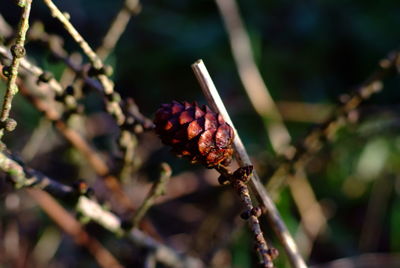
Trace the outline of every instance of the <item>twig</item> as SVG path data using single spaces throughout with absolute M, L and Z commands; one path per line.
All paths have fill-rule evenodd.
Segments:
M 97 77 L 99 81 L 102 85 L 104 90 L 104 94 L 109 97 L 108 101 L 106 102 L 107 110 L 110 113 L 114 116 L 116 120 L 118 125 L 121 126 L 125 121 L 125 117 L 118 103 L 117 99 L 113 98 L 114 92 L 114 86 L 112 82 L 105 74 L 104 65 L 102 61 L 89 45 L 70 22 L 69 20 L 58 8 L 51 0 L 43 0 L 50 10 L 53 17 L 59 20 L 70 35 L 81 48 L 88 58 L 93 66 L 98 72 Z
M 360 239 L 359 243 L 359 247 L 361 252 L 372 252 L 378 250 L 379 240 L 383 229 L 383 220 L 385 217 L 385 215 L 389 215 L 388 210 L 389 205 L 391 196 L 393 189 L 393 180 L 386 175 L 382 175 L 382 176 L 376 179 L 372 187 L 370 197 L 366 211 L 366 213 L 361 229 Z
M 122 190 L 119 182 L 115 176 L 111 175 L 108 166 L 105 162 L 80 134 L 71 128 L 63 121 L 59 112 L 46 101 L 34 96 L 30 91 L 26 89 L 24 85 L 20 83 L 20 87 L 21 93 L 25 95 L 31 103 L 49 119 L 66 139 L 83 154 L 96 173 L 101 176 L 107 188 L 113 193 L 112 197 L 116 200 L 119 206 L 123 206 L 125 212 L 131 213 L 134 209 L 130 200 Z M 20 65 L 23 67 L 31 74 L 35 76 L 42 73 L 41 69 L 27 61 L 23 61 L 25 65 Z M 127 112 L 130 116 L 126 118 L 136 117 L 142 114 L 138 111 L 133 115 L 131 116 L 132 108 Z M 59 84 L 55 79 L 54 82 L 51 87 L 55 91 Z M 8 53 L 3 54 L 4 51 L 0 45 L 0 54 L 7 57 Z M 97 88 L 99 85 L 94 79 L 89 78 Z M 147 122 L 150 120 L 143 116 L 142 119 Z M 56 88 L 52 87 L 57 84 Z M 135 111 L 139 109 L 133 109 Z
M 61 118 L 61 114 L 47 102 L 36 97 L 28 90 L 26 89 L 24 84 L 20 83 L 21 92 L 36 108 L 38 110 L 44 114 L 48 120 L 52 121 L 54 125 L 60 132 L 87 160 L 97 175 L 101 177 L 107 188 L 111 191 L 113 199 L 128 212 L 132 212 L 134 208 L 128 196 L 123 191 L 117 178 L 111 175 L 109 167 L 99 155 L 81 135 L 66 124 Z
M 154 254 L 150 252 L 150 254 L 149 252 L 145 258 L 144 268 L 156 268 L 156 260 Z
M 137 106 L 132 100 L 128 99 L 121 104 L 121 109 L 123 109 L 126 118 L 126 122 L 134 122 L 128 124 L 135 125 L 132 123 L 137 123 L 141 125 L 143 130 L 148 130 L 153 128 L 154 126 L 151 119 L 143 115 L 139 110 Z M 55 49 L 54 41 L 53 40 L 51 47 L 49 47 L 54 55 L 61 60 L 79 76 L 81 76 L 85 83 L 94 89 L 101 93 L 105 92 L 103 86 L 94 79 L 83 75 L 81 67 L 75 64 L 67 57 L 65 57 L 65 51 L 59 51 L 59 49 Z M 46 72 L 26 59 L 22 59 L 20 63 L 21 67 L 31 74 L 38 77 L 38 78 Z M 47 82 L 50 88 L 58 94 L 60 94 L 64 91 L 62 85 L 56 80 L 51 75 L 51 79 Z M 11 55 L 3 45 L 0 45 L 0 55 L 7 59 L 11 59 Z M 138 128 L 136 126 L 132 126 L 129 131 L 139 132 L 142 130 L 135 130 Z M 46 38 L 41 35 L 45 40 L 41 40 L 44 42 L 51 42 Z
M 76 209 L 81 212 L 85 216 L 89 217 L 108 230 L 114 233 L 121 233 L 126 235 L 134 244 L 145 248 L 153 253 L 157 260 L 159 262 L 171 267 L 176 267 L 185 268 L 183 267 L 198 268 L 203 267 L 202 263 L 197 259 L 177 253 L 177 252 L 163 244 L 154 240 L 154 239 L 137 229 L 133 229 L 128 233 L 124 233 L 124 230 L 117 224 L 121 222 L 116 215 L 103 209 L 99 204 L 83 196 L 81 196 Z
M 269 181 L 267 187 L 268 191 L 273 195 L 278 192 L 283 185 L 291 178 L 291 174 L 295 174 L 297 168 L 305 166 L 313 155 L 315 155 L 321 148 L 324 142 L 331 140 L 334 136 L 339 127 L 343 125 L 354 110 L 358 108 L 361 103 L 382 90 L 383 86 L 382 81 L 391 75 L 396 73 L 398 66 L 400 66 L 400 51 L 391 52 L 386 58 L 380 60 L 378 69 L 355 90 L 350 93 L 345 95 L 340 98 L 341 104 L 335 110 L 331 117 L 321 124 L 313 128 L 295 147 L 295 153 L 288 157 L 277 169 Z
M 248 221 L 251 230 L 254 236 L 255 243 L 255 247 L 261 259 L 263 267 L 269 268 L 274 266 L 272 260 L 278 256 L 278 251 L 271 247 L 269 247 L 263 235 L 258 218 L 261 216 L 262 212 L 261 208 L 254 207 L 251 199 L 249 190 L 246 183 L 247 183 L 250 177 L 253 170 L 253 166 L 242 167 L 237 170 L 233 173 L 229 171 L 225 166 L 219 166 L 215 169 L 222 175 L 219 179 L 221 184 L 230 183 L 239 197 L 241 201 L 245 208 L 245 211 L 240 215 L 243 219 Z
M 106 210 L 98 203 L 84 195 L 77 195 L 76 210 L 80 212 L 85 216 L 91 219 L 108 230 L 116 234 L 125 234 L 134 244 L 152 251 L 159 262 L 168 266 L 181 268 L 188 267 L 194 268 L 203 267 L 202 263 L 197 259 L 180 254 L 165 245 L 158 242 L 142 232 L 135 229 L 126 234 L 121 226 L 122 221 L 114 214 Z M 24 167 L 23 163 L 15 161 L 10 155 L 0 152 L 0 170 L 11 176 L 11 181 L 16 188 L 25 187 L 34 187 L 42 189 L 46 191 L 55 197 L 61 199 L 70 199 L 69 195 L 76 195 L 76 190 L 72 187 L 61 184 L 35 170 Z M 31 183 L 36 181 L 41 183 Z M 58 217 L 57 220 L 64 219 Z M 52 190 L 57 188 L 57 191 Z M 51 185 L 52 187 L 46 186 Z
M 271 226 L 282 244 L 293 267 L 306 267 L 305 263 L 298 251 L 297 247 L 285 224 L 282 220 L 277 209 L 262 184 L 256 172 L 254 170 L 250 180 L 250 186 L 252 191 L 255 195 L 265 211 Z M 210 76 L 202 60 L 198 60 L 191 66 L 209 103 L 215 111 L 219 112 L 227 123 L 234 129 L 235 135 L 234 143 L 236 159 L 241 167 L 248 166 L 252 166 L 249 156 L 237 132 Z
M 182 268 L 199 268 L 204 267 L 201 261 L 195 258 L 186 256 L 178 253 L 165 245 L 158 242 L 153 239 L 137 229 L 133 229 L 128 236 L 133 242 L 146 248 L 153 251 L 153 253 L 157 260 L 171 267 Z
M 16 83 L 20 61 L 26 54 L 25 47 L 24 48 L 26 34 L 29 27 L 29 18 L 31 7 L 32 0 L 26 0 L 18 4 L 23 8 L 18 28 L 15 44 L 11 48 L 12 57 L 13 55 L 11 66 L 9 67 L 9 71 L 6 91 L 0 117 L 0 121 L 3 123 L 0 129 L 0 140 L 4 133 L 4 129 L 8 129 L 6 125 L 6 122 L 9 117 L 9 114 L 12 106 L 12 102 L 14 95 L 18 92 L 18 88 Z
M 106 107 L 110 107 L 115 104 L 119 106 L 118 110 L 122 110 L 125 117 L 123 124 L 119 126 L 137 134 L 143 130 L 153 129 L 154 126 L 151 119 L 148 118 L 141 113 L 135 103 L 129 99 L 118 102 L 120 96 L 115 92 L 109 95 L 105 93 L 106 91 L 104 85 L 95 79 L 89 77 L 86 68 L 75 63 L 64 49 L 62 42 L 62 38 L 56 35 L 49 34 L 42 29 L 44 28 L 39 25 L 34 28 L 30 36 L 31 40 L 35 40 L 45 44 L 55 58 L 65 63 L 70 69 L 76 73 L 77 77 L 82 78 L 85 83 L 103 95 Z M 107 112 L 113 117 L 113 111 L 107 108 Z M 112 102 L 112 105 L 109 103 Z
M 39 77 L 45 73 L 45 71 L 39 67 L 35 65 L 23 57 L 20 62 L 20 67 L 27 71 L 31 74 L 39 78 Z M 60 83 L 52 76 L 50 80 L 47 82 L 51 89 L 55 91 L 56 93 L 60 93 L 64 90 Z M 0 45 L 0 55 L 4 58 L 8 59 L 12 59 L 12 56 L 10 52 L 8 52 L 6 47 L 2 45 Z
M 314 242 L 320 233 L 327 229 L 327 219 L 319 202 L 316 201 L 317 199 L 313 190 L 309 182 L 306 177 L 304 170 L 299 170 L 289 184 L 289 187 L 291 194 L 301 216 L 301 220 L 296 237 L 297 243 L 302 245 L 300 249 L 303 257 L 308 258 L 312 250 Z
M 55 223 L 65 232 L 72 237 L 77 244 L 86 247 L 88 250 L 94 257 L 100 266 L 105 268 L 112 267 L 112 268 L 123 267 L 113 255 L 105 248 L 100 244 L 98 240 L 92 237 L 87 233 L 79 222 L 74 218 L 53 198 L 45 192 L 32 189 L 27 189 L 29 194 L 42 208 Z
M 48 7 L 53 17 L 59 20 L 67 31 L 88 57 L 94 68 L 99 69 L 100 69 L 104 66 L 102 61 L 93 50 L 71 23 L 69 20 L 58 8 L 51 0 L 43 0 L 43 1 Z M 106 90 L 106 91 L 111 89 L 108 88 L 104 89 Z
M 171 167 L 166 163 L 162 163 L 161 166 L 161 173 L 159 178 L 153 185 L 150 191 L 145 199 L 141 205 L 136 211 L 135 215 L 133 219 L 133 228 L 136 228 L 139 224 L 141 220 L 146 213 L 153 205 L 156 199 L 160 196 L 164 194 L 165 188 L 171 176 L 172 172 Z
M 333 105 L 329 104 L 315 103 L 309 103 L 294 101 L 278 101 L 277 103 L 278 109 L 283 117 L 284 121 L 288 121 L 308 123 L 320 123 L 324 122 L 333 111 Z
M 117 109 L 123 111 L 124 116 L 124 120 L 119 127 L 127 129 L 132 132 L 138 133 L 144 130 L 153 129 L 154 126 L 152 120 L 141 114 L 136 104 L 129 99 L 119 102 L 119 95 L 115 92 L 108 94 L 104 93 L 106 92 L 104 85 L 96 80 L 88 76 L 87 72 L 84 67 L 76 64 L 71 59 L 67 52 L 63 49 L 62 40 L 59 36 L 49 34 L 42 29 L 42 27 L 36 27 L 35 32 L 30 37 L 31 39 L 39 41 L 45 44 L 52 53 L 53 56 L 59 60 L 63 61 L 69 68 L 75 72 L 78 77 L 82 78 L 87 85 L 104 95 L 105 104 L 107 108 L 107 111 L 112 117 L 114 112 L 108 108 L 114 105 L 119 105 Z
M 30 138 L 21 150 L 20 154 L 25 161 L 29 163 L 32 159 L 40 153 L 42 152 L 44 142 L 48 143 L 48 136 L 52 127 L 52 126 L 51 122 L 47 119 L 45 118 L 41 118 L 37 127 L 34 129 L 32 134 Z
M 291 138 L 289 131 L 284 123 L 280 113 L 263 80 L 259 70 L 254 60 L 250 39 L 247 33 L 238 8 L 236 0 L 215 0 L 219 9 L 229 35 L 229 39 L 236 65 L 245 90 L 248 95 L 253 106 L 266 125 L 266 129 L 274 151 L 280 156 L 287 157 L 291 157 L 294 152 L 294 147 L 290 144 Z M 313 205 L 308 207 L 316 208 L 314 212 L 320 220 L 320 224 L 322 228 L 326 223 L 325 217 L 321 211 L 318 201 L 317 201 L 310 185 L 304 174 L 298 183 L 300 183 L 309 190 L 307 199 L 311 201 Z M 295 203 L 299 211 L 304 224 L 310 222 L 306 217 L 301 208 L 309 204 L 304 204 L 304 199 L 295 199 Z M 309 236 L 310 240 L 313 240 L 321 229 L 318 229 L 313 232 L 314 236 Z M 296 188 L 289 185 L 292 195 L 295 195 Z M 312 227 L 305 226 L 306 230 Z
M 117 144 L 123 154 L 122 157 L 116 158 L 122 162 L 119 174 L 121 179 L 123 179 L 131 174 L 135 162 L 137 162 L 135 158 L 136 139 L 135 134 L 140 133 L 144 130 L 152 129 L 153 125 L 152 120 L 141 114 L 133 100 L 129 98 L 122 101 L 118 93 L 111 91 L 108 94 L 104 84 L 99 82 L 87 76 L 87 73 L 82 66 L 78 66 L 67 56 L 68 54 L 59 43 L 61 39 L 43 32 L 42 27 L 36 27 L 35 33 L 31 35 L 34 39 L 39 40 L 47 44 L 49 48 L 58 59 L 62 60 L 75 72 L 77 76 L 82 78 L 86 83 L 104 95 L 104 99 L 107 112 L 116 118 L 117 124 L 120 128 L 120 131 Z M 64 25 L 71 35 L 75 34 L 76 30 L 70 32 L 71 25 Z M 134 5 L 130 0 L 126 5 Z M 83 46 L 83 50 L 90 48 L 89 46 Z M 79 40 L 83 37 L 76 37 L 75 40 Z M 102 74 L 97 74 L 98 78 Z
M 265 124 L 272 146 L 276 152 L 283 153 L 289 148 L 291 138 L 288 131 L 282 122 L 282 118 L 258 69 L 254 60 L 254 56 L 252 52 L 250 40 L 247 34 L 243 23 L 241 19 L 237 5 L 235 0 L 216 0 L 216 2 L 227 30 L 229 37 L 230 44 L 232 52 L 238 71 L 241 80 L 245 90 L 252 104 L 256 111 L 264 120 Z
M 66 199 L 75 197 L 75 192 L 72 187 L 61 184 L 47 177 L 39 172 L 33 172 L 33 170 L 23 166 L 20 163 L 13 159 L 11 155 L 8 155 L 4 152 L 0 152 L 0 169 L 4 172 L 8 173 L 11 181 L 15 188 L 18 189 L 26 187 L 32 187 L 36 188 L 41 189 L 61 198 Z
M 342 268 L 349 267 L 347 268 L 360 267 L 400 267 L 400 254 L 396 253 L 367 253 L 360 255 L 337 259 L 323 264 L 319 264 L 311 266 L 310 268 Z
M 114 19 L 111 25 L 103 39 L 101 46 L 96 50 L 97 55 L 103 60 L 107 58 L 107 57 L 112 51 L 116 45 L 116 44 L 125 30 L 130 20 L 133 15 L 137 15 L 141 10 L 141 6 L 139 0 L 125 0 L 124 5 L 118 13 Z

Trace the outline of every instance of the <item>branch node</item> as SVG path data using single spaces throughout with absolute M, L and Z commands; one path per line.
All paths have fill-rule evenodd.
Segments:
M 13 132 L 11 131 L 15 130 L 16 126 L 17 126 L 17 122 L 14 119 L 10 118 L 7 118 L 5 121 L 1 121 L 0 124 L 0 128 L 4 129 L 9 132 Z
M 38 82 L 48 83 L 50 80 L 54 78 L 53 74 L 52 73 L 48 71 L 44 71 L 38 78 Z
M 2 70 L 2 73 L 5 77 L 9 78 L 11 75 L 11 67 L 9 66 L 4 66 Z
M 251 214 L 252 213 L 248 210 L 243 211 L 240 215 L 240 217 L 244 220 L 248 220 L 250 218 Z
M 251 214 L 256 217 L 259 218 L 262 214 L 262 209 L 259 207 L 253 207 L 251 210 Z
M 17 44 L 15 44 L 11 46 L 10 50 L 13 57 L 18 58 L 22 58 L 26 55 L 26 51 L 23 45 Z
M 253 169 L 253 167 L 252 165 L 248 165 L 238 168 L 233 174 L 233 179 L 236 179 L 241 181 L 245 183 L 247 183 L 251 177 Z

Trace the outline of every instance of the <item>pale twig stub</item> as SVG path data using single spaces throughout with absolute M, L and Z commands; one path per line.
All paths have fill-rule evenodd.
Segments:
M 254 171 L 249 183 L 252 191 L 257 198 L 259 202 L 266 211 L 266 215 L 273 229 L 284 248 L 292 267 L 300 268 L 307 267 L 299 252 L 298 248 L 281 217 L 275 205 L 262 184 L 256 172 Z M 194 72 L 204 94 L 207 100 L 214 110 L 220 113 L 224 120 L 234 129 L 235 135 L 234 143 L 235 151 L 235 155 L 240 166 L 252 165 L 247 151 L 240 138 L 216 88 L 202 60 L 198 60 L 191 66 Z

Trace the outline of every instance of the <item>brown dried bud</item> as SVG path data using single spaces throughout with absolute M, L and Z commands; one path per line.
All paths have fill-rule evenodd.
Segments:
M 93 194 L 93 192 L 92 188 L 90 188 L 86 181 L 82 180 L 83 179 L 78 179 L 78 180 L 74 182 L 72 186 L 76 190 L 78 195 L 84 195 L 89 196 Z
M 8 78 L 10 77 L 11 73 L 11 67 L 9 66 L 4 66 L 2 70 L 3 75 Z
M 251 165 L 247 166 L 246 166 L 238 168 L 233 174 L 233 176 L 234 178 L 246 183 L 249 180 L 253 170 L 253 166 Z
M 7 130 L 5 131 L 12 132 L 14 129 L 15 131 L 16 125 L 17 127 L 17 122 L 13 119 L 12 118 L 8 118 L 3 124 L 5 129 Z
M 51 72 L 45 71 L 38 77 L 38 81 L 45 83 L 48 83 L 50 80 L 54 78 L 53 74 Z
M 107 101 L 119 103 L 121 101 L 121 97 L 119 93 L 117 92 L 112 92 L 111 94 L 107 94 L 106 97 L 109 100 Z
M 25 56 L 26 52 L 25 48 L 24 47 L 24 46 L 19 45 L 15 44 L 17 45 L 13 45 L 10 50 L 11 50 L 11 55 L 12 53 L 13 57 L 17 58 L 21 58 Z
M 226 185 L 230 183 L 230 182 L 229 178 L 223 175 L 220 175 L 218 178 L 218 182 L 222 185 Z
M 268 253 L 266 254 L 270 255 L 272 260 L 276 259 L 279 255 L 279 251 L 275 248 L 272 248 L 272 247 L 268 249 Z
M 240 214 L 240 217 L 244 220 L 248 220 L 250 217 L 251 216 L 251 212 L 248 210 L 245 211 Z
M 172 146 L 174 153 L 179 156 L 185 156 L 189 158 L 192 163 L 201 163 L 210 168 L 223 164 L 229 164 L 233 151 L 232 146 L 234 135 L 233 129 L 223 120 L 222 116 L 212 111 L 208 106 L 204 105 L 201 107 L 194 103 L 172 101 L 174 102 L 167 104 L 163 104 L 156 114 L 154 122 L 156 126 L 156 132 L 160 137 L 164 144 Z
M 262 215 L 262 209 L 259 207 L 253 207 L 251 210 L 251 214 L 256 217 L 258 218 L 259 217 Z

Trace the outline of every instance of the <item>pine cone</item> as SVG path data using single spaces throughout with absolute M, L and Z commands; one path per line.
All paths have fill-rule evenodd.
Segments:
M 179 157 L 183 156 L 188 157 L 192 163 L 200 163 L 209 168 L 222 164 L 226 165 L 230 162 L 233 151 L 232 146 L 234 135 L 233 129 L 223 120 L 222 116 L 212 111 L 208 106 L 204 105 L 201 107 L 195 102 L 191 103 L 174 101 L 171 103 L 162 105 L 156 113 L 154 122 L 156 126 L 156 132 L 159 136 L 164 144 L 172 146 L 172 151 Z

